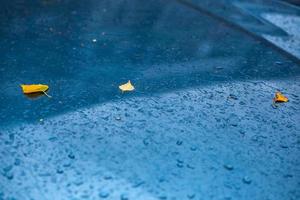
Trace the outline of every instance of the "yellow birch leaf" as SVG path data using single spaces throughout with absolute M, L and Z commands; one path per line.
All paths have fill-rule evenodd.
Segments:
M 34 84 L 30 85 L 21 85 L 22 89 L 24 94 L 28 94 L 41 92 L 45 94 L 46 96 L 50 97 L 46 92 L 49 88 L 49 86 L 47 85 L 37 84 Z
M 119 88 L 122 92 L 127 91 L 133 91 L 135 89 L 133 85 L 131 84 L 130 79 L 126 84 L 120 85 Z
M 288 98 L 284 96 L 281 92 L 276 92 L 275 96 L 273 100 L 275 101 L 273 102 L 288 102 Z

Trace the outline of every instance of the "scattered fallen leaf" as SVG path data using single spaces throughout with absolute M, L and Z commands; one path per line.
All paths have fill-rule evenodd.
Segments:
M 277 103 L 282 102 L 288 102 L 288 98 L 284 96 L 281 92 L 276 92 L 275 96 L 273 100 L 275 100 L 273 101 Z
M 36 85 L 21 85 L 22 88 L 24 93 L 26 94 L 31 93 L 40 92 L 44 92 L 48 90 L 50 88 L 46 85 L 38 84 Z
M 48 85 L 36 84 L 34 85 L 21 85 L 24 95 L 25 94 L 37 93 L 41 92 L 45 94 L 46 96 L 50 97 L 52 96 L 49 96 L 46 92 L 49 88 L 49 86 Z
M 127 91 L 133 91 L 135 89 L 133 85 L 131 84 L 130 79 L 127 83 L 119 86 L 120 90 L 122 90 L 122 92 Z

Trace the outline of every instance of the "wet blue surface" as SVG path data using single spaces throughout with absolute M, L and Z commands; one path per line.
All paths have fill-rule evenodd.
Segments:
M 0 199 L 151 199 L 300 199 L 300 160 L 299 156 L 300 126 L 300 68 L 297 48 L 294 44 L 299 36 L 286 30 L 294 30 L 293 21 L 289 21 L 289 29 L 285 29 L 256 17 L 267 14 L 288 15 L 299 18 L 299 10 L 286 4 L 274 5 L 273 10 L 258 0 L 252 5 L 233 2 L 225 5 L 223 1 L 215 4 L 213 9 L 205 10 L 208 1 L 126 1 L 122 0 L 108 1 L 22 1 L 2 1 L 0 16 L 0 92 Z M 41 83 L 49 85 L 51 98 L 43 96 L 32 99 L 22 94 L 19 84 Z M 289 97 L 290 102 L 272 108 L 272 98 L 278 89 Z M 132 80 L 136 90 L 131 93 L 120 93 L 118 85 Z M 284 39 L 289 46 L 283 46 L 277 38 Z M 260 4 L 260 10 L 252 8 Z M 252 9 L 257 12 L 250 17 Z

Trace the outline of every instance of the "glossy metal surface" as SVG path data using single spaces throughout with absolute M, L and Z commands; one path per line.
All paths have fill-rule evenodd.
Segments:
M 142 199 L 271 199 L 300 199 L 299 183 L 300 179 L 299 135 L 300 131 L 300 67 L 297 46 L 299 39 L 296 23 L 299 18 L 299 8 L 284 3 L 268 5 L 259 1 L 248 4 L 221 1 L 212 5 L 205 1 L 166 1 L 126 0 L 102 1 L 93 0 L 83 1 L 55 1 L 51 0 L 37 1 L 1 1 L 0 24 L 0 93 L 0 199 L 52 199 Z M 49 85 L 51 98 L 44 96 L 32 98 L 23 95 L 19 84 L 41 83 Z M 272 106 L 272 98 L 277 90 L 281 90 L 291 101 L 276 107 Z M 134 84 L 136 91 L 129 93 L 121 93 L 117 87 L 129 80 Z M 279 26 L 283 10 L 290 16 L 289 27 L 293 34 Z M 252 10 L 257 11 L 265 10 L 264 17 L 271 20 L 258 25 Z M 289 49 L 281 44 L 290 39 Z

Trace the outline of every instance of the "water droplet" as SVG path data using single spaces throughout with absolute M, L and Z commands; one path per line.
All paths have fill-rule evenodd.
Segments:
M 160 198 L 158 199 L 165 200 L 167 199 L 167 196 L 163 195 L 158 197 Z
M 61 173 L 65 172 L 61 169 L 59 168 L 55 171 L 59 174 L 63 174 Z
M 189 194 L 186 196 L 190 199 L 194 199 L 196 195 L 194 194 Z
M 122 194 L 120 198 L 120 200 L 129 200 L 129 198 L 127 194 Z
M 234 169 L 234 167 L 233 166 L 229 164 L 225 164 L 224 167 L 226 169 L 230 171 Z
M 8 180 L 12 180 L 13 178 L 14 177 L 12 172 L 8 172 L 4 173 L 4 175 Z
M 57 140 L 57 137 L 50 137 L 48 140 L 51 142 L 53 142 Z
M 131 187 L 136 188 L 146 183 L 143 181 L 141 181 L 136 183 Z
M 12 170 L 13 166 L 11 165 L 4 167 L 3 170 L 4 172 L 8 172 Z
M 185 165 L 187 166 L 187 168 L 191 169 L 195 169 L 195 167 L 189 164 Z
M 105 175 L 104 178 L 106 180 L 111 180 L 112 178 L 113 177 L 109 175 Z
M 80 179 L 76 179 L 73 183 L 77 186 L 79 186 L 83 184 L 83 181 Z
M 243 181 L 245 184 L 249 184 L 253 181 L 247 176 L 246 175 L 243 179 Z
M 220 66 L 216 66 L 215 68 L 216 70 L 220 70 L 224 69 L 224 68 Z
M 197 147 L 193 146 L 189 149 L 192 151 L 196 151 L 197 149 Z
M 74 159 L 75 157 L 75 156 L 72 152 L 68 154 L 68 156 L 70 159 Z
M 181 163 L 177 163 L 177 167 L 179 168 L 183 168 L 183 164 Z
M 15 139 L 14 134 L 9 134 L 9 140 L 12 142 L 14 142 L 14 137 Z
M 71 163 L 67 162 L 68 163 L 64 163 L 63 166 L 66 167 L 66 168 L 71 166 Z
M 149 143 L 148 139 L 144 139 L 143 142 L 146 147 Z
M 239 133 L 244 136 L 246 132 L 243 130 L 239 130 Z
M 16 158 L 14 163 L 16 166 L 20 165 L 21 162 L 20 159 Z
M 166 180 L 162 177 L 157 180 L 160 182 L 164 182 Z
M 288 148 L 288 145 L 282 144 L 280 144 L 280 147 L 283 148 Z
M 228 99 L 238 100 L 236 99 L 238 99 L 236 95 L 232 94 L 231 93 L 228 97 Z
M 287 174 L 283 176 L 286 178 L 292 178 L 294 176 L 291 174 Z
M 108 191 L 104 191 L 104 190 L 100 192 L 99 195 L 100 198 L 107 198 L 109 196 L 109 192 Z

